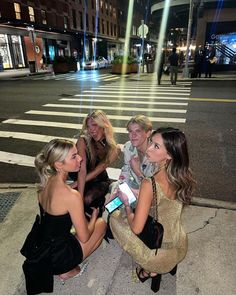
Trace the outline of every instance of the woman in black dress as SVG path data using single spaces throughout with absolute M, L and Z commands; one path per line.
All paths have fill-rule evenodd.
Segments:
M 81 195 L 78 191 L 71 188 L 66 182 L 69 172 L 79 171 L 81 164 L 81 158 L 74 143 L 70 141 L 61 139 L 54 139 L 47 144 L 39 154 L 35 157 L 35 165 L 40 178 L 40 183 L 38 193 L 38 200 L 40 211 L 40 217 L 38 214 L 34 224 L 20 252 L 26 257 L 23 267 L 26 283 L 27 294 L 37 294 L 43 292 L 53 292 L 53 275 L 59 275 L 60 279 L 64 281 L 76 275 L 80 272 L 79 264 L 95 250 L 100 244 L 104 236 L 106 229 L 106 223 L 98 217 L 99 209 L 93 209 L 89 223 L 84 214 L 84 204 Z M 73 223 L 76 234 L 74 236 L 70 231 Z
M 83 160 L 81 164 L 81 170 L 77 173 L 70 174 L 70 177 L 75 181 L 72 185 L 73 188 L 78 187 L 78 190 L 84 199 L 85 209 L 87 212 L 91 212 L 91 207 L 99 208 L 102 209 L 105 201 L 105 196 L 108 192 L 111 181 L 108 176 L 106 169 L 109 165 L 117 159 L 120 152 L 120 149 L 116 143 L 114 138 L 112 125 L 104 112 L 100 110 L 96 110 L 89 114 L 84 120 L 81 132 L 76 144 L 79 152 Z

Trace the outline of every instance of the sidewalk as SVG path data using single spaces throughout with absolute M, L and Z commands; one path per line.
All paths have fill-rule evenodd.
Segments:
M 0 72 L 0 80 L 5 80 L 13 78 L 26 77 L 33 76 L 44 75 L 53 74 L 51 69 L 49 68 L 45 70 L 39 69 L 38 70 L 38 71 L 34 73 L 30 73 L 30 72 L 29 68 L 22 68 L 24 69 L 19 69 L 5 70 L 2 72 Z
M 236 80 L 236 71 L 230 71 L 226 72 L 215 72 L 213 73 L 211 78 L 205 78 L 204 72 L 201 77 L 202 78 L 197 78 L 183 77 L 183 73 L 181 72 L 178 73 L 177 82 L 183 81 L 187 82 L 188 81 L 211 81 L 230 80 Z M 155 73 L 148 73 L 144 72 L 143 74 L 142 72 L 137 74 L 136 73 L 136 77 L 130 77 L 130 79 L 141 80 L 145 80 L 152 81 L 154 78 L 157 79 L 157 74 Z M 161 79 L 161 85 L 163 81 L 165 85 L 167 82 L 170 83 L 170 75 L 167 75 L 163 73 Z
M 196 294 L 205 295 L 234 295 L 236 288 L 235 273 L 236 254 L 235 250 L 236 240 L 236 203 L 217 202 L 210 200 L 194 199 L 195 204 L 185 208 L 183 215 L 183 223 L 189 239 L 189 251 L 183 262 L 178 265 L 177 275 L 173 277 L 169 274 L 163 275 L 159 295 L 192 295 Z M 55 275 L 54 280 L 54 294 L 61 295 L 103 295 L 154 294 L 150 289 L 150 279 L 143 284 L 138 281 L 134 273 L 135 265 L 130 258 L 119 246 L 115 241 L 111 240 L 109 245 L 104 240 L 100 247 L 87 260 L 87 266 L 81 276 L 67 281 L 63 286 Z M 26 294 L 25 289 L 23 272 L 21 267 L 24 260 L 19 251 L 25 238 L 31 227 L 38 209 L 35 186 L 15 185 L 0 184 L 0 197 L 6 193 L 12 194 L 19 191 L 19 196 L 0 226 L 0 271 L 1 275 L 0 294 L 7 295 L 21 295 Z

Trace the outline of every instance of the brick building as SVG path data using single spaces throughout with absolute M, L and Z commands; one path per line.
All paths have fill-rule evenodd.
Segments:
M 100 55 L 112 61 L 114 54 L 122 54 L 124 43 L 124 34 L 126 29 L 127 13 L 129 1 L 123 0 L 35 0 L 28 1 L 26 0 L 0 0 L 0 53 L 3 58 L 3 64 L 5 69 L 28 67 L 28 61 L 36 61 L 38 68 L 43 55 L 51 62 L 55 56 L 69 56 L 74 55 L 75 57 L 88 59 L 96 55 Z M 143 17 L 143 9 L 139 9 L 145 5 L 145 0 L 134 0 L 134 6 L 140 8 L 133 14 L 133 27 L 137 27 Z

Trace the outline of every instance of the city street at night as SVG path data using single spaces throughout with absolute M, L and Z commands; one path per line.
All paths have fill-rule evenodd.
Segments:
M 15 80 L 1 81 L 1 91 L 5 94 L 1 98 L 1 159 L 0 164 L 1 170 L 6 172 L 1 176 L 1 183 L 34 183 L 38 181 L 33 169 L 33 158 L 47 140 L 56 137 L 72 138 L 78 133 L 84 117 L 93 109 L 103 109 L 109 116 L 113 125 L 117 129 L 116 134 L 117 142 L 122 145 L 127 141 L 127 132 L 125 128 L 128 119 L 135 114 L 144 114 L 150 117 L 155 128 L 162 126 L 172 126 L 182 129 L 187 135 L 190 148 L 191 166 L 196 176 L 197 186 L 195 197 L 228 201 L 235 201 L 235 195 L 234 172 L 236 168 L 235 163 L 235 114 L 236 108 L 235 93 L 236 89 L 234 80 L 219 79 L 215 80 L 203 79 L 195 81 L 182 79 L 176 87 L 170 87 L 168 75 L 163 77 L 163 85 L 150 90 L 151 80 L 155 75 L 142 74 L 125 77 L 122 82 L 121 76 L 113 76 L 107 71 L 87 71 L 74 74 L 41 77 L 37 76 L 29 78 L 22 77 Z M 122 155 L 113 168 L 120 169 L 123 161 Z
M 236 0 L 230 0 L 57 0 L 24 1 L 0 0 L 0 254 L 0 295 L 32 295 L 36 294 L 79 295 L 235 295 L 236 227 L 236 140 Z

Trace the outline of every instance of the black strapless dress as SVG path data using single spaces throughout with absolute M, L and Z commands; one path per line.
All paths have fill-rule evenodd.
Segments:
M 44 211 L 41 205 L 39 203 L 40 211 L 40 217 L 38 214 L 32 228 L 26 239 L 20 253 L 26 257 L 26 259 L 23 265 L 23 270 L 25 275 L 27 294 L 38 294 L 42 292 L 53 292 L 53 275 L 56 275 L 68 272 L 74 268 L 83 261 L 83 254 L 81 246 L 79 242 L 74 235 L 70 233 L 72 222 L 69 213 L 62 215 L 51 215 Z

